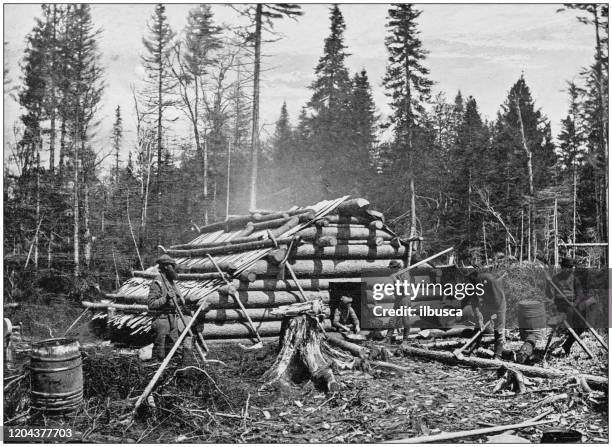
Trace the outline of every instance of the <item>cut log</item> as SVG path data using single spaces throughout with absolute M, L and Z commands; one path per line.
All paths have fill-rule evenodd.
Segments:
M 517 370 L 528 376 L 548 378 L 584 377 L 587 382 L 594 383 L 600 385 L 608 383 L 608 377 L 581 374 L 571 371 L 565 371 L 558 369 L 547 369 L 539 367 L 519 364 L 499 360 L 468 357 L 463 357 L 457 358 L 452 353 L 444 351 L 431 351 L 423 349 L 410 347 L 401 347 L 400 351 L 403 355 L 412 356 L 429 359 L 452 364 L 459 364 L 481 368 L 503 367 Z
M 271 236 L 274 238 L 278 238 L 300 224 L 300 219 L 295 216 L 291 217 L 286 223 L 281 226 L 270 231 Z M 284 243 L 289 243 L 288 241 Z
M 250 236 L 240 237 L 240 235 L 247 232 L 248 224 L 244 230 L 235 237 L 229 240 L 211 242 L 207 243 L 199 244 L 190 243 L 186 244 L 174 245 L 169 248 L 172 250 L 184 250 L 201 249 L 214 248 L 231 244 L 236 244 L 261 241 L 265 239 L 265 236 L 263 235 Z
M 285 217 L 289 217 L 297 215 L 310 213 L 314 215 L 314 210 L 307 208 L 302 208 L 294 210 L 279 212 L 274 212 L 266 214 L 260 213 L 254 213 L 251 215 L 252 221 L 259 222 L 267 220 L 272 220 Z
M 225 221 L 218 222 L 200 227 L 200 233 L 208 233 L 221 230 L 226 231 L 242 227 L 251 221 L 263 222 L 263 221 L 281 218 L 285 215 L 292 216 L 312 212 L 310 209 L 297 209 L 299 210 L 261 215 L 257 220 L 254 215 L 245 215 L 233 217 Z
M 199 329 L 205 339 L 212 338 L 216 339 L 229 338 L 250 338 L 253 334 L 253 332 L 247 323 L 229 322 L 223 323 L 205 323 Z M 279 335 L 281 331 L 281 321 L 265 321 L 261 322 L 254 322 L 255 330 L 262 336 L 270 336 Z M 323 325 L 327 328 L 332 327 L 328 319 Z
M 286 216 L 288 217 L 280 217 L 282 218 L 268 220 L 252 223 L 254 230 L 271 229 L 280 227 L 286 224 L 291 221 L 292 222 L 294 221 L 293 217 Z M 307 222 L 315 218 L 315 212 L 306 212 L 306 213 L 293 216 L 297 218 L 299 223 Z
M 248 271 L 244 271 L 240 273 L 239 277 L 240 281 L 249 283 L 254 282 L 257 278 L 257 274 L 254 272 Z
M 300 294 L 296 292 L 284 291 L 239 291 L 239 296 L 246 308 L 255 308 L 274 307 L 301 302 Z M 210 304 L 209 308 L 214 309 L 228 309 L 239 308 L 233 298 L 225 293 L 220 293 L 216 291 L 207 296 L 206 302 Z M 113 299 L 119 299 L 124 302 L 130 304 L 146 304 L 147 300 L 146 291 L 144 295 L 114 296 Z M 322 299 L 325 303 L 329 302 L 329 291 L 305 291 L 306 300 Z M 187 293 L 185 299 L 188 305 L 196 305 L 200 298 L 191 298 L 191 294 Z
M 339 215 L 352 216 L 364 216 L 366 210 L 370 207 L 370 202 L 363 198 L 347 199 L 339 205 L 336 210 Z
M 248 283 L 235 280 L 232 283 L 236 290 L 241 291 L 286 291 L 288 290 L 295 291 L 299 290 L 294 281 L 290 280 L 264 279 Z M 355 277 L 357 278 L 319 279 L 320 278 L 299 279 L 298 281 L 301 288 L 306 291 L 311 291 L 328 290 L 330 284 L 339 282 L 346 283 L 344 282 L 360 283 L 363 279 Z
M 332 236 L 325 236 L 316 239 L 311 243 L 316 247 L 326 247 L 340 245 L 366 245 L 369 247 L 374 247 L 384 245 L 386 241 L 381 237 L 376 237 L 368 239 L 338 239 Z M 387 243 L 386 245 L 391 245 Z
M 368 228 L 371 230 L 379 230 L 383 229 L 384 225 L 382 221 L 378 220 L 373 220 L 368 224 Z
M 168 255 L 179 258 L 203 257 L 208 254 L 213 255 L 222 255 L 245 251 L 274 247 L 275 245 L 274 241 L 268 239 L 265 240 L 235 244 L 227 243 L 226 245 L 209 248 L 197 248 L 189 250 L 167 250 Z M 284 238 L 277 241 L 278 244 L 288 244 L 293 238 Z M 179 263 L 179 271 L 181 267 Z
M 296 234 L 302 237 L 302 239 L 311 241 L 324 236 L 332 236 L 338 239 L 369 239 L 377 237 L 381 237 L 385 240 L 392 240 L 394 236 L 386 231 L 384 230 L 372 230 L 365 226 L 351 225 L 340 225 L 338 226 L 329 226 L 320 228 L 310 227 L 300 230 Z
M 316 248 L 308 243 L 298 247 L 294 255 L 292 253 L 292 258 L 299 259 L 320 259 L 343 260 L 353 259 L 357 260 L 364 259 L 402 259 L 406 252 L 405 247 L 396 248 L 390 245 L 381 245 L 372 247 L 365 245 L 338 245 L 331 247 Z
M 109 308 L 113 308 L 125 312 L 131 312 L 140 313 L 149 311 L 147 304 L 124 304 L 109 302 L 94 302 L 84 301 L 80 303 L 83 307 L 94 310 L 104 310 Z
M 235 338 L 215 339 L 207 338 L 206 342 L 209 348 L 221 348 L 226 349 L 231 346 L 248 345 L 256 343 L 258 340 L 254 337 L 250 338 Z M 278 335 L 272 336 L 261 337 L 262 341 L 265 345 L 271 345 L 278 344 Z
M 352 224 L 357 225 L 361 225 L 365 226 L 369 225 L 372 219 L 363 217 L 353 216 L 349 216 L 334 214 L 325 216 L 322 220 L 326 220 L 327 224 L 338 225 L 350 225 Z M 326 226 L 325 224 L 320 226 Z
M 287 250 L 284 248 L 280 248 L 271 251 L 267 254 L 266 258 L 268 262 L 274 265 L 278 265 L 279 264 L 284 260 L 287 254 Z
M 337 239 L 333 236 L 324 236 L 317 238 L 313 241 L 313 245 L 317 247 L 331 247 L 337 245 L 338 243 Z
M 329 343 L 351 353 L 355 356 L 361 358 L 367 358 L 369 354 L 369 350 L 366 348 L 353 343 L 347 341 L 340 333 L 336 332 L 329 332 L 327 335 L 327 339 Z
M 204 314 L 203 319 L 204 322 L 222 322 L 226 321 L 245 322 L 247 321 L 241 310 L 235 309 L 211 309 Z M 280 321 L 283 317 L 272 312 L 276 309 L 276 307 L 270 307 L 266 308 L 258 308 L 246 309 L 249 316 L 254 322 L 261 321 Z M 329 308 L 327 308 L 325 312 L 326 317 L 329 318 Z
M 290 264 L 294 271 L 297 277 L 357 277 L 366 274 L 372 274 L 384 276 L 389 275 L 394 272 L 389 267 L 389 260 L 343 260 L 338 262 L 331 260 L 298 260 Z M 271 265 L 265 261 L 258 261 L 253 266 L 249 267 L 248 271 L 256 274 L 258 279 L 269 277 L 277 277 L 279 273 L 279 267 Z M 198 268 L 196 263 L 193 268 Z
M 200 280 L 204 281 L 214 279 L 220 279 L 221 277 L 218 273 L 214 272 L 207 273 L 179 273 L 179 280 L 185 281 L 196 280 Z M 135 277 L 143 278 L 148 279 L 153 279 L 157 277 L 157 273 L 153 272 L 143 271 L 133 271 L 132 274 Z

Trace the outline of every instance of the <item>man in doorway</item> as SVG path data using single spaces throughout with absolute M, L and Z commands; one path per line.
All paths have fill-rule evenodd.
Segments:
M 176 263 L 170 256 L 165 254 L 156 260 L 158 267 L 159 273 L 154 280 L 150 283 L 147 303 L 150 310 L 162 311 L 152 324 L 155 334 L 153 357 L 159 360 L 163 360 L 167 354 L 166 349 L 168 340 L 171 347 L 176 341 L 184 328 L 184 324 L 176 311 L 175 304 L 180 302 L 180 294 L 175 282 L 178 278 Z M 188 336 L 183 339 L 182 345 L 177 352 L 185 364 L 193 359 L 192 337 Z M 185 316 L 185 323 L 189 323 L 191 317 Z
M 352 307 L 352 298 L 348 296 L 342 296 L 338 307 L 335 312 L 332 324 L 333 327 L 340 332 L 351 333 L 356 333 L 360 332 L 360 323 L 355 311 Z

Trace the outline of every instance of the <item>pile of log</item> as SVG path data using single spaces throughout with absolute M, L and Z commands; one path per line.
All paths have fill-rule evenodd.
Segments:
M 324 303 L 330 303 L 330 289 L 334 283 L 358 283 L 366 272 L 382 276 L 391 273 L 390 264 L 405 263 L 407 254 L 406 241 L 402 240 L 385 225 L 383 214 L 370 209 L 368 200 L 344 198 L 304 208 L 296 208 L 282 212 L 255 211 L 245 216 L 233 216 L 224 221 L 197 228 L 199 234 L 190 242 L 166 248 L 160 245 L 160 251 L 176 258 L 179 274 L 177 284 L 188 305 L 195 307 L 205 299 L 208 306 L 197 326 L 207 339 L 244 338 L 253 335 L 246 324 L 247 314 L 256 324 L 260 335 L 279 335 L 281 327 L 281 318 L 271 313 L 271 309 L 311 300 L 320 300 Z M 128 328 L 135 335 L 149 332 L 155 315 L 146 309 L 148 285 L 157 275 L 156 266 L 143 271 L 133 271 L 134 277 L 126 282 L 114 294 L 106 294 L 111 303 L 82 303 L 86 307 L 97 311 L 100 318 L 110 315 L 109 322 L 120 324 L 122 329 Z M 229 278 L 245 308 L 241 311 L 236 300 L 225 291 L 222 274 Z M 129 318 L 116 318 L 117 312 Z

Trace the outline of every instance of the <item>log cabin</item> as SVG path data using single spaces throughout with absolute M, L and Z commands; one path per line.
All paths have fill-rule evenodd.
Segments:
M 227 339 L 252 339 L 254 335 L 235 299 L 227 293 L 228 286 L 208 256 L 212 257 L 237 291 L 239 297 L 262 337 L 279 335 L 282 322 L 271 314 L 271 309 L 305 300 L 320 299 L 333 310 L 342 295 L 353 296 L 355 310 L 359 313 L 362 275 L 386 276 L 392 272 L 390 265 L 406 265 L 409 241 L 399 238 L 385 223 L 382 213 L 372 210 L 368 200 L 346 196 L 306 207 L 296 207 L 280 212 L 253 212 L 247 215 L 232 216 L 225 220 L 198 228 L 198 235 L 188 243 L 167 247 L 159 246 L 160 254 L 165 253 L 176 260 L 179 273 L 178 287 L 188 305 L 195 307 L 205 299 L 210 307 L 199 320 L 197 327 L 206 340 Z M 103 319 L 116 335 L 145 337 L 151 333 L 151 322 L 156 316 L 146 308 L 149 283 L 158 274 L 156 265 L 142 271 L 137 271 L 114 292 L 106 294 L 105 303 L 82 303 L 96 312 L 94 319 Z

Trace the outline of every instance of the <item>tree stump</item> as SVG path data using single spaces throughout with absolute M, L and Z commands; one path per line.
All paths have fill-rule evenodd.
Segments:
M 336 392 L 341 388 L 334 375 L 334 370 L 352 368 L 355 360 L 352 356 L 331 346 L 327 343 L 325 333 L 318 321 L 318 316 L 301 309 L 300 315 L 287 315 L 293 312 L 286 312 L 279 340 L 280 349 L 276 359 L 272 366 L 264 373 L 263 378 L 265 382 L 262 388 L 272 387 L 276 385 L 287 386 L 298 385 L 310 380 L 319 388 L 329 392 Z M 310 303 L 300 303 L 286 308 L 305 307 Z

